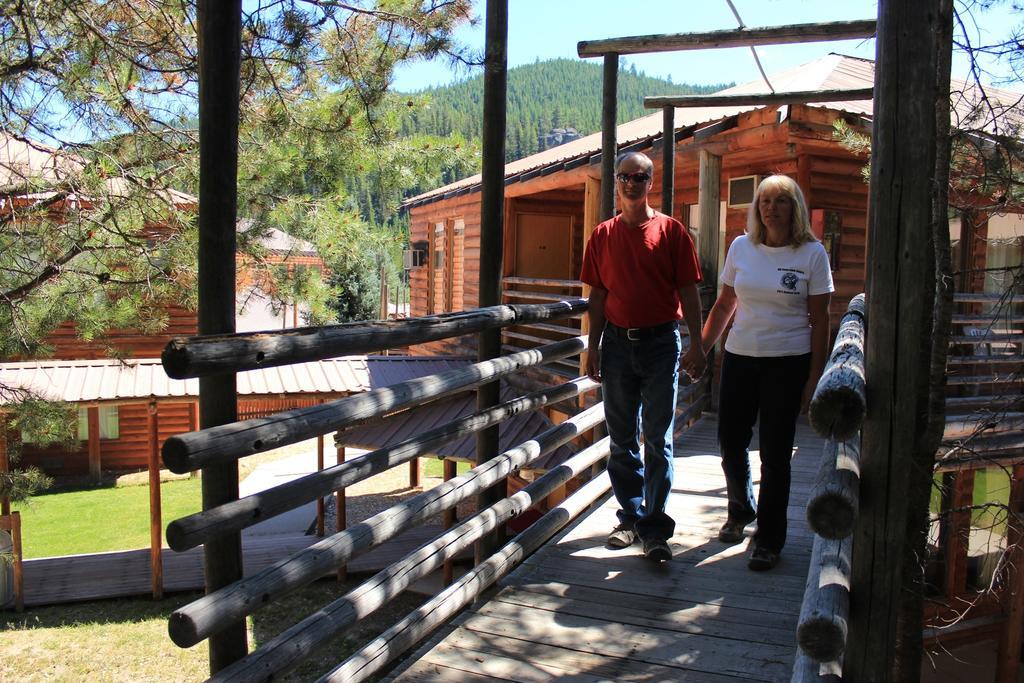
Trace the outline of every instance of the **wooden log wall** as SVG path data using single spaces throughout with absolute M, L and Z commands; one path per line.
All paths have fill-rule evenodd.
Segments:
M 168 326 L 157 334 L 144 334 L 137 330 L 114 329 L 108 332 L 104 337 L 105 342 L 117 349 L 126 352 L 133 358 L 159 358 L 163 349 L 172 338 L 178 336 L 189 336 L 197 334 L 198 329 L 196 313 L 174 304 L 168 304 L 164 309 L 168 318 Z M 49 337 L 47 341 L 53 348 L 50 358 L 65 360 L 90 360 L 110 357 L 106 347 L 96 342 L 87 342 L 80 339 L 74 324 L 67 322 L 59 326 Z
M 147 427 L 147 406 L 143 403 L 119 405 L 119 439 L 100 439 L 101 468 L 105 471 L 132 471 L 145 469 L 147 465 L 148 432 Z M 37 446 L 29 443 L 23 447 L 21 465 L 26 466 L 35 466 L 52 476 L 76 476 L 89 473 L 87 441 L 79 441 L 79 447 L 69 451 L 57 446 Z M 169 437 L 194 429 L 191 419 L 190 403 L 159 403 L 158 409 L 159 439 L 161 443 Z
M 119 405 L 119 439 L 100 439 L 101 464 L 103 471 L 133 471 L 145 469 L 147 465 L 146 449 L 148 442 L 146 405 L 141 403 Z M 35 466 L 52 476 L 76 476 L 88 473 L 88 443 L 82 440 L 77 448 L 67 450 L 58 446 L 37 446 L 29 443 L 23 447 L 21 463 L 26 466 Z M 159 441 L 161 445 L 168 437 L 195 430 L 191 403 L 159 402 L 158 409 Z M 239 420 L 261 417 L 288 410 L 316 405 L 322 400 L 316 397 L 296 398 L 264 398 L 239 401 Z

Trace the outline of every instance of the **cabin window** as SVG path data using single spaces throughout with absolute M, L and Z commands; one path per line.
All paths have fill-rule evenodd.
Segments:
M 435 223 L 430 235 L 430 265 L 428 295 L 428 312 L 435 313 L 463 310 L 464 246 L 464 221 L 460 218 Z
M 118 406 L 111 406 L 103 405 L 98 407 L 99 415 L 100 439 L 115 439 L 119 438 L 119 415 Z M 89 438 L 89 431 L 88 408 L 80 408 L 78 411 L 78 439 L 86 442 Z

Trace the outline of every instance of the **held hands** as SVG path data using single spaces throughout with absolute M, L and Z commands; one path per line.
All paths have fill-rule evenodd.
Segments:
M 707 359 L 701 344 L 697 343 L 691 345 L 687 351 L 682 356 L 680 360 L 680 369 L 684 372 L 694 381 L 698 380 L 705 372 L 707 365 Z

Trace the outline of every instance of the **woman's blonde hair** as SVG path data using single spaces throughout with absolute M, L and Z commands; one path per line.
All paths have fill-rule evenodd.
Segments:
M 791 198 L 792 212 L 790 231 L 791 246 L 795 248 L 805 243 L 818 241 L 812 232 L 810 226 L 808 209 L 802 192 L 798 184 L 790 177 L 783 175 L 772 175 L 763 179 L 756 190 L 748 211 L 746 235 L 753 244 L 763 244 L 766 229 L 761 219 L 758 206 L 761 194 L 767 190 L 776 190 Z

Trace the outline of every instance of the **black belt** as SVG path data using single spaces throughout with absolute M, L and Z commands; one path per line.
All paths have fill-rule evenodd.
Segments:
M 649 327 L 635 328 L 626 328 L 618 326 L 608 322 L 605 329 L 610 332 L 623 339 L 630 341 L 639 341 L 649 339 L 659 335 L 675 331 L 678 326 L 677 321 L 671 321 L 665 323 Z

